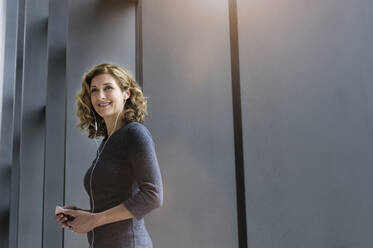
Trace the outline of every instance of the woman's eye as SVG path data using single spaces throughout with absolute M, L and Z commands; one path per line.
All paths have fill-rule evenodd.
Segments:
M 108 86 L 103 89 L 108 90 L 112 89 L 112 87 L 110 86 Z M 95 88 L 91 90 L 91 94 L 92 93 L 98 90 Z

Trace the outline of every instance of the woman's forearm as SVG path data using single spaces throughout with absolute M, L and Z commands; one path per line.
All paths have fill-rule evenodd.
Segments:
M 126 208 L 124 204 L 120 204 L 116 206 L 107 210 L 95 214 L 97 218 L 97 222 L 96 226 L 99 226 L 114 222 L 115 222 L 128 219 L 133 218 L 133 216 L 130 211 Z

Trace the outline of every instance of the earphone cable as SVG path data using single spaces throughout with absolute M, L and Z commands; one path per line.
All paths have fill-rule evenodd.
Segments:
M 92 180 L 93 172 L 98 162 L 99 158 L 105 147 L 111 136 L 115 131 L 116 125 L 117 125 L 117 121 L 119 116 L 122 111 L 119 112 L 117 116 L 112 134 L 108 136 L 108 138 L 104 144 L 100 152 L 99 149 L 98 144 L 96 140 L 97 130 L 97 120 L 96 120 L 94 112 L 92 110 L 95 120 L 95 134 L 94 139 L 96 143 L 97 147 L 98 153 L 95 163 L 90 174 L 90 193 L 92 201 L 92 208 L 91 213 L 94 213 L 94 201 L 92 187 Z M 94 229 L 92 229 L 92 241 L 89 247 L 92 248 L 94 247 Z

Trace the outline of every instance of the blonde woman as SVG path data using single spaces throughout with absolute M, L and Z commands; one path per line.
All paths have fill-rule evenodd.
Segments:
M 149 131 L 144 125 L 144 121 L 147 114 L 147 103 L 139 85 L 135 81 L 127 70 L 119 66 L 111 64 L 101 64 L 92 68 L 83 78 L 81 92 L 76 95 L 77 105 L 76 112 L 79 118 L 78 127 L 83 131 L 88 130 L 88 138 L 104 137 L 100 145 L 92 165 L 87 171 L 84 177 L 84 186 L 89 196 L 91 210 L 85 210 L 72 206 L 66 206 L 57 213 L 56 219 L 61 222 L 61 227 L 68 227 L 71 231 L 82 234 L 86 233 L 90 247 L 95 248 L 152 248 L 152 241 L 144 223 L 143 217 L 152 210 L 163 205 L 163 188 L 161 175 L 155 151 L 155 146 Z

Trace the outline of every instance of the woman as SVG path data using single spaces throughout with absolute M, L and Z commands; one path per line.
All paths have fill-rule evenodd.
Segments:
M 128 247 L 145 248 L 152 248 L 152 241 L 145 226 L 143 217 L 152 210 L 163 205 L 163 189 L 160 171 L 151 134 L 143 124 L 147 113 L 146 100 L 139 86 L 126 70 L 118 66 L 110 64 L 100 64 L 84 75 L 81 92 L 76 95 L 77 105 L 76 112 L 80 120 L 78 127 L 84 131 L 88 129 L 88 138 L 94 138 L 99 135 L 104 137 L 97 152 L 96 158 L 84 176 L 84 186 L 90 198 L 91 210 L 83 210 L 74 206 L 66 206 L 55 218 L 61 222 L 62 227 L 66 227 L 77 233 L 86 233 L 90 246 L 94 248 L 124 248 Z

